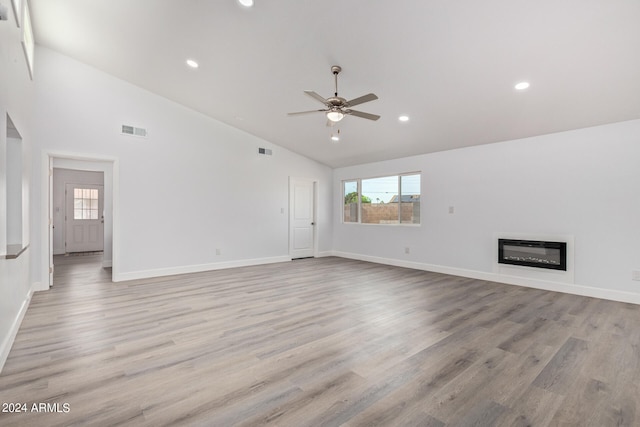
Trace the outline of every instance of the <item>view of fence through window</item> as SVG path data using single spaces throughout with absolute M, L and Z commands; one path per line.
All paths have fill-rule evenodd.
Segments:
M 344 198 L 345 202 L 344 213 L 344 222 L 359 222 L 358 211 L 359 213 L 358 199 L 358 195 L 359 191 L 358 186 L 358 181 L 344 181 Z
M 388 176 L 375 178 L 344 181 L 344 212 L 343 219 L 345 223 L 390 224 L 420 224 L 420 173 L 413 174 Z

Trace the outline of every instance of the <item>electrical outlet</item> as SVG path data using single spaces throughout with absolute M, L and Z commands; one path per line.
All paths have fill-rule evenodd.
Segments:
M 636 281 L 640 281 L 640 270 L 633 270 L 632 273 L 632 280 Z
M 409 254 L 410 253 L 410 249 L 409 247 L 405 247 L 404 252 L 405 250 L 405 254 Z
M 221 249 L 218 248 L 215 250 L 216 254 L 217 255 L 221 255 Z

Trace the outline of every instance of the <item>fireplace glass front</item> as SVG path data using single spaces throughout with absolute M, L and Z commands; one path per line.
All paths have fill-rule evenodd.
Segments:
M 499 247 L 498 262 L 502 264 L 518 265 L 523 266 L 567 271 L 566 258 L 566 242 L 532 241 L 534 240 L 520 240 L 498 239 Z

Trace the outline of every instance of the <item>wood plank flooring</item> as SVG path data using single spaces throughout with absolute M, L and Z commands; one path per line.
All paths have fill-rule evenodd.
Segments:
M 0 412 L 1 426 L 178 426 L 599 426 L 640 426 L 640 306 L 337 258 L 304 259 L 293 262 L 111 284 L 109 271 L 100 268 L 99 257 L 57 257 L 55 285 L 50 291 L 35 294 L 0 378 L 0 403 L 8 410 L 8 404 L 26 404 L 26 413 Z

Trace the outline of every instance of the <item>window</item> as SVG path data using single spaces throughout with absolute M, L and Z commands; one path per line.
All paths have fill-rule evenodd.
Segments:
M 420 173 L 409 173 L 399 175 L 343 181 L 344 208 L 343 213 L 343 223 L 384 224 L 420 224 Z
M 359 193 L 358 186 L 358 181 L 345 181 L 343 186 L 344 190 L 344 217 L 343 215 L 344 222 L 355 222 L 355 223 L 359 222 L 359 215 L 358 193 Z
M 399 222 L 398 209 L 398 203 L 393 203 L 393 199 L 398 193 L 398 186 L 399 176 L 384 177 L 362 180 L 362 200 L 363 204 L 362 211 L 362 223 L 377 224 L 393 224 Z
M 420 174 L 414 174 L 410 175 L 402 175 L 400 178 L 399 200 L 401 213 L 400 218 L 400 223 L 419 224 L 420 222 Z
M 74 188 L 74 219 L 77 220 L 89 219 L 93 220 L 98 219 L 98 189 Z

